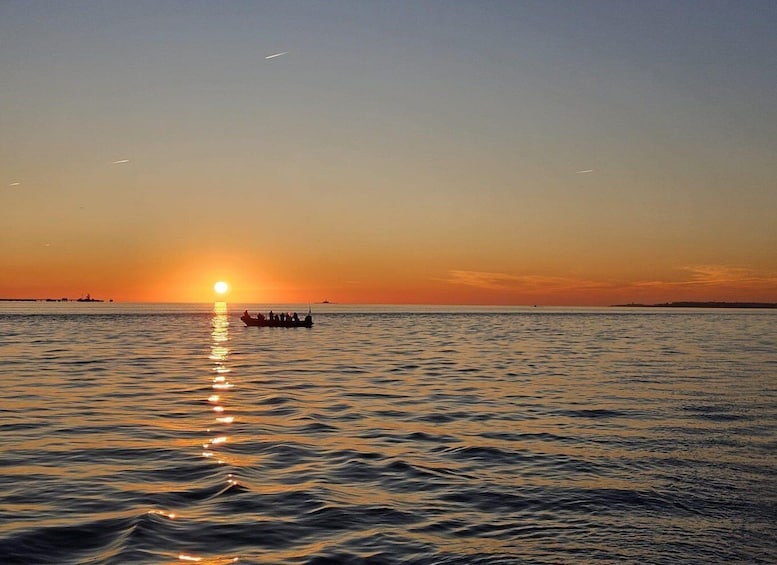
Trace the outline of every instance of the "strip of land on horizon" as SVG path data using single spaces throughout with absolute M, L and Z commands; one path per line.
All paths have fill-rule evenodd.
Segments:
M 620 304 L 613 305 L 616 307 L 669 307 L 692 308 L 763 308 L 772 309 L 777 308 L 777 303 L 759 302 L 713 302 L 682 301 L 680 302 L 673 302 L 653 304 L 642 304 L 638 303 Z

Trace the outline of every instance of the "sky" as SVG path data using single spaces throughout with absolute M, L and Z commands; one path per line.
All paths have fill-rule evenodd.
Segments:
M 214 281 L 228 281 L 230 302 L 264 302 L 597 305 L 695 300 L 777 301 L 777 2 L 770 0 L 460 1 L 72 1 L 2 0 L 0 4 L 0 298 L 96 297 L 118 301 L 211 302 Z

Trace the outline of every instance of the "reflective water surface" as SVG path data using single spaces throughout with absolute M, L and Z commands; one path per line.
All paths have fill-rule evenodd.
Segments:
M 9 564 L 144 563 L 399 563 L 442 564 L 643 562 L 654 563 L 777 563 L 777 312 L 764 311 L 430 308 L 321 306 L 312 329 L 245 328 L 238 318 L 245 305 L 159 305 L 0 303 L 0 562 Z

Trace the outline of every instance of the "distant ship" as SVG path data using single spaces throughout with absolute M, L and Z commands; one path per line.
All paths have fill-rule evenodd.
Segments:
M 95 299 L 91 298 L 90 294 L 87 294 L 86 297 L 81 297 L 75 300 L 78 302 L 104 302 L 103 300 L 99 299 Z

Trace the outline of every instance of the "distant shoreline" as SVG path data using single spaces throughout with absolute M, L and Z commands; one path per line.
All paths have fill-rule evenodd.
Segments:
M 52 299 L 30 298 L 0 298 L 0 301 L 7 302 L 63 302 L 76 301 L 69 299 Z
M 733 302 L 711 301 L 704 302 L 700 301 L 682 301 L 651 304 L 636 303 L 616 304 L 608 306 L 598 306 L 598 308 L 616 307 L 623 308 L 710 308 L 753 309 L 777 309 L 777 303 L 767 302 Z M 27 302 L 90 303 L 114 303 L 113 299 L 106 300 L 102 299 L 82 298 L 78 299 L 68 298 L 0 298 L 0 302 Z M 422 306 L 471 306 L 498 307 L 503 305 L 474 305 L 462 304 L 458 305 L 442 304 L 430 304 Z M 317 304 L 334 305 L 335 303 L 327 302 L 315 303 Z M 558 307 L 576 307 L 567 305 Z M 530 305 L 523 305 L 519 307 L 527 307 Z M 211 302 L 204 302 L 201 304 L 208 304 Z
M 739 308 L 762 309 L 773 309 L 777 308 L 777 303 L 749 302 L 708 302 L 683 301 L 679 302 L 674 302 L 654 304 L 647 304 L 633 303 L 612 305 L 615 307 L 626 307 L 649 308 L 659 307 L 670 308 Z
M 72 302 L 81 303 L 88 302 L 86 303 L 106 302 L 102 299 L 82 298 L 76 299 L 62 298 L 58 299 L 48 298 L 0 298 L 0 302 Z M 112 298 L 109 302 L 113 302 Z

